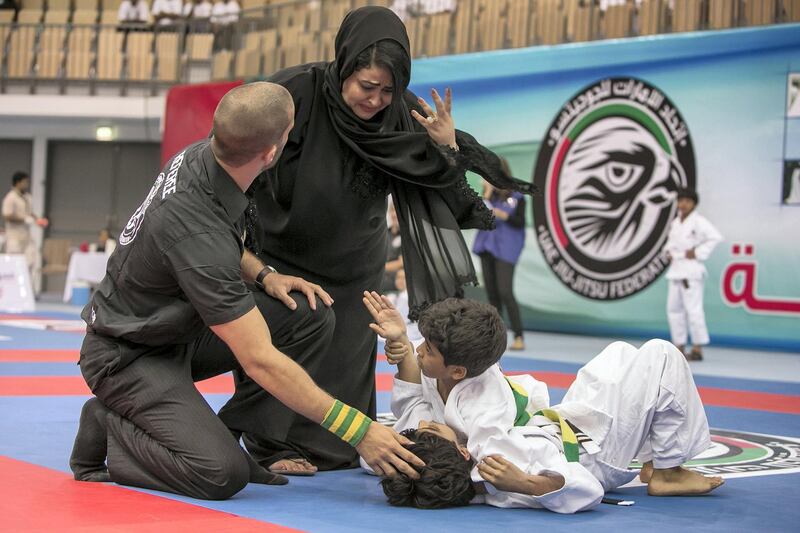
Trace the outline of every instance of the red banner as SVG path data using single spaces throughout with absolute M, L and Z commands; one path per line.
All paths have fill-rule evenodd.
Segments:
M 219 100 L 232 88 L 240 85 L 242 81 L 224 82 L 173 86 L 169 91 L 166 100 L 165 120 L 161 154 L 162 166 L 172 156 L 186 146 L 207 137 L 211 130 L 213 115 Z

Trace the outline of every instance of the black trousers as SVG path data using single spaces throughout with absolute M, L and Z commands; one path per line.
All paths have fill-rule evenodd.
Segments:
M 382 272 L 377 272 L 368 280 L 359 279 L 341 285 L 285 263 L 269 256 L 265 261 L 284 273 L 298 276 L 321 285 L 334 298 L 335 328 L 320 350 L 307 345 L 286 347 L 286 354 L 293 353 L 296 361 L 302 365 L 319 386 L 341 401 L 357 409 L 374 419 L 376 411 L 375 369 L 377 349 L 377 337 L 368 326 L 372 319 L 362 303 L 362 290 L 378 290 Z M 220 416 L 230 429 L 242 435 L 242 439 L 253 458 L 266 467 L 285 457 L 305 457 L 321 470 L 358 467 L 358 456 L 354 448 L 323 428 L 319 424 L 293 412 L 275 399 L 241 372 L 236 372 L 236 394 L 220 411 Z
M 166 491 L 204 499 L 226 499 L 242 489 L 248 482 L 250 471 L 248 459 L 235 437 L 195 388 L 195 382 L 241 368 L 227 345 L 208 329 L 190 344 L 154 348 L 117 372 L 113 371 L 113 361 L 124 350 L 141 350 L 142 346 L 88 333 L 81 348 L 81 370 L 91 390 L 109 411 L 105 419 L 108 437 L 107 465 L 112 480 L 120 484 Z M 293 311 L 263 293 L 255 293 L 257 306 L 267 321 L 275 345 L 290 356 L 292 347 L 302 347 L 300 358 L 313 365 L 313 357 L 329 340 L 333 330 L 333 313 L 318 300 L 316 311 L 311 311 L 304 296 L 298 293 L 292 294 L 299 307 Z
M 512 331 L 516 337 L 523 336 L 523 331 L 518 304 L 513 293 L 513 277 L 515 265 L 498 259 L 492 255 L 487 253 L 479 254 L 481 262 L 485 287 L 490 304 L 495 307 L 502 316 L 504 307 L 508 312 Z

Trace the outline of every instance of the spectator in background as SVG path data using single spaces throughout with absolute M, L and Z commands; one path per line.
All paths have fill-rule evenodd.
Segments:
M 693 346 L 690 353 L 686 357 L 690 360 L 702 360 L 702 346 L 709 343 L 709 336 L 705 320 L 703 304 L 704 279 L 707 273 L 704 263 L 718 243 L 722 241 L 722 234 L 705 218 L 694 211 L 700 199 L 695 191 L 681 188 L 677 193 L 677 205 L 678 215 L 672 223 L 664 249 L 667 257 L 671 262 L 666 275 L 668 282 L 667 312 L 672 342 L 684 353 L 690 332 Z
M 107 256 L 112 254 L 117 245 L 117 242 L 108 229 L 105 228 L 100 230 L 96 247 L 96 251 L 101 252 L 105 252 Z
M 2 206 L 2 214 L 5 222 L 6 238 L 6 253 L 13 254 L 24 254 L 29 270 L 33 276 L 33 270 L 36 260 L 37 253 L 31 237 L 31 227 L 35 225 L 46 228 L 49 222 L 46 218 L 39 217 L 32 212 L 32 197 L 30 193 L 30 177 L 28 173 L 19 170 L 12 176 L 12 188 L 3 199 Z
M 387 216 L 387 229 L 388 233 L 387 244 L 387 255 L 383 280 L 381 284 L 381 293 L 395 292 L 401 290 L 405 290 L 405 286 L 401 289 L 396 284 L 396 278 L 403 267 L 403 262 L 401 244 L 400 228 L 393 202 L 389 201 Z
M 447 12 L 452 12 L 456 10 L 456 0 L 395 0 L 390 8 L 393 11 L 404 21 L 413 16 L 430 15 Z
M 212 8 L 210 20 L 215 36 L 215 49 L 231 49 L 233 42 L 233 25 L 239 20 L 240 8 L 237 0 L 229 0 L 226 2 L 219 0 L 214 3 Z
M 156 25 L 162 28 L 166 27 L 173 26 L 181 19 L 183 12 L 182 0 L 154 0 L 152 6 L 152 11 Z
M 515 267 L 525 243 L 525 199 L 521 193 L 508 191 L 496 188 L 484 182 L 484 200 L 496 217 L 496 229 L 479 231 L 473 246 L 473 252 L 480 257 L 485 288 L 489 301 L 502 316 L 503 308 L 507 309 L 514 337 L 510 350 L 524 350 L 524 339 L 519 307 L 513 293 L 513 278 Z M 506 158 L 500 159 L 506 173 L 511 176 L 511 171 Z
M 198 3 L 188 2 L 184 4 L 184 9 L 183 11 L 184 17 L 191 27 L 196 32 L 206 32 L 210 31 L 210 19 L 212 12 L 213 6 L 210 0 L 202 0 Z
M 131 24 L 145 24 L 149 22 L 150 10 L 146 0 L 136 0 L 135 4 L 132 0 L 123 0 L 120 5 L 118 12 L 118 20 L 120 25 L 124 27 Z

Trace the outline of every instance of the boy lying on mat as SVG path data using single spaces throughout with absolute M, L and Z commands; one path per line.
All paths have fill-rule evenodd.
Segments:
M 415 351 L 406 336 L 403 318 L 386 298 L 374 293 L 364 293 L 364 303 L 375 321 L 369 326 L 386 340 L 386 359 L 399 366 L 392 392 L 392 412 L 399 418 L 394 428 L 416 443 L 408 448 L 425 462 L 418 481 L 402 476 L 384 479 L 381 484 L 391 504 L 429 508 L 485 503 L 495 506 L 544 508 L 561 513 L 572 513 L 596 507 L 605 492 L 630 482 L 637 473 L 627 467 L 636 456 L 644 464 L 639 478 L 648 485 L 648 494 L 657 496 L 706 494 L 724 483 L 720 477 L 705 477 L 680 466 L 709 447 L 710 439 L 706 417 L 686 360 L 677 348 L 665 341 L 651 340 L 638 349 L 619 341 L 611 344 L 580 370 L 560 405 L 550 408 L 546 386 L 528 376 L 504 377 L 497 363 L 506 347 L 506 330 L 494 307 L 466 299 L 449 299 L 429 307 L 420 318 L 419 328 L 425 340 Z

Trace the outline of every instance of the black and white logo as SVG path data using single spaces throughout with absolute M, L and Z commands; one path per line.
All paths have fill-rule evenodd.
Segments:
M 673 103 L 656 87 L 636 78 L 610 78 L 589 85 L 573 96 L 557 114 L 542 143 L 534 173 L 534 182 L 543 193 L 534 199 L 534 226 L 541 249 L 550 268 L 569 289 L 585 297 L 601 300 L 616 300 L 636 294 L 657 279 L 667 266 L 661 252 L 676 211 L 674 193 L 680 187 L 695 187 L 695 158 L 687 125 Z
M 126 225 L 121 234 L 119 240 L 120 245 L 125 246 L 131 243 L 135 238 L 142 224 L 146 212 L 155 197 L 165 178 L 165 175 L 162 171 L 158 176 L 155 182 L 144 201 L 134 213 Z

